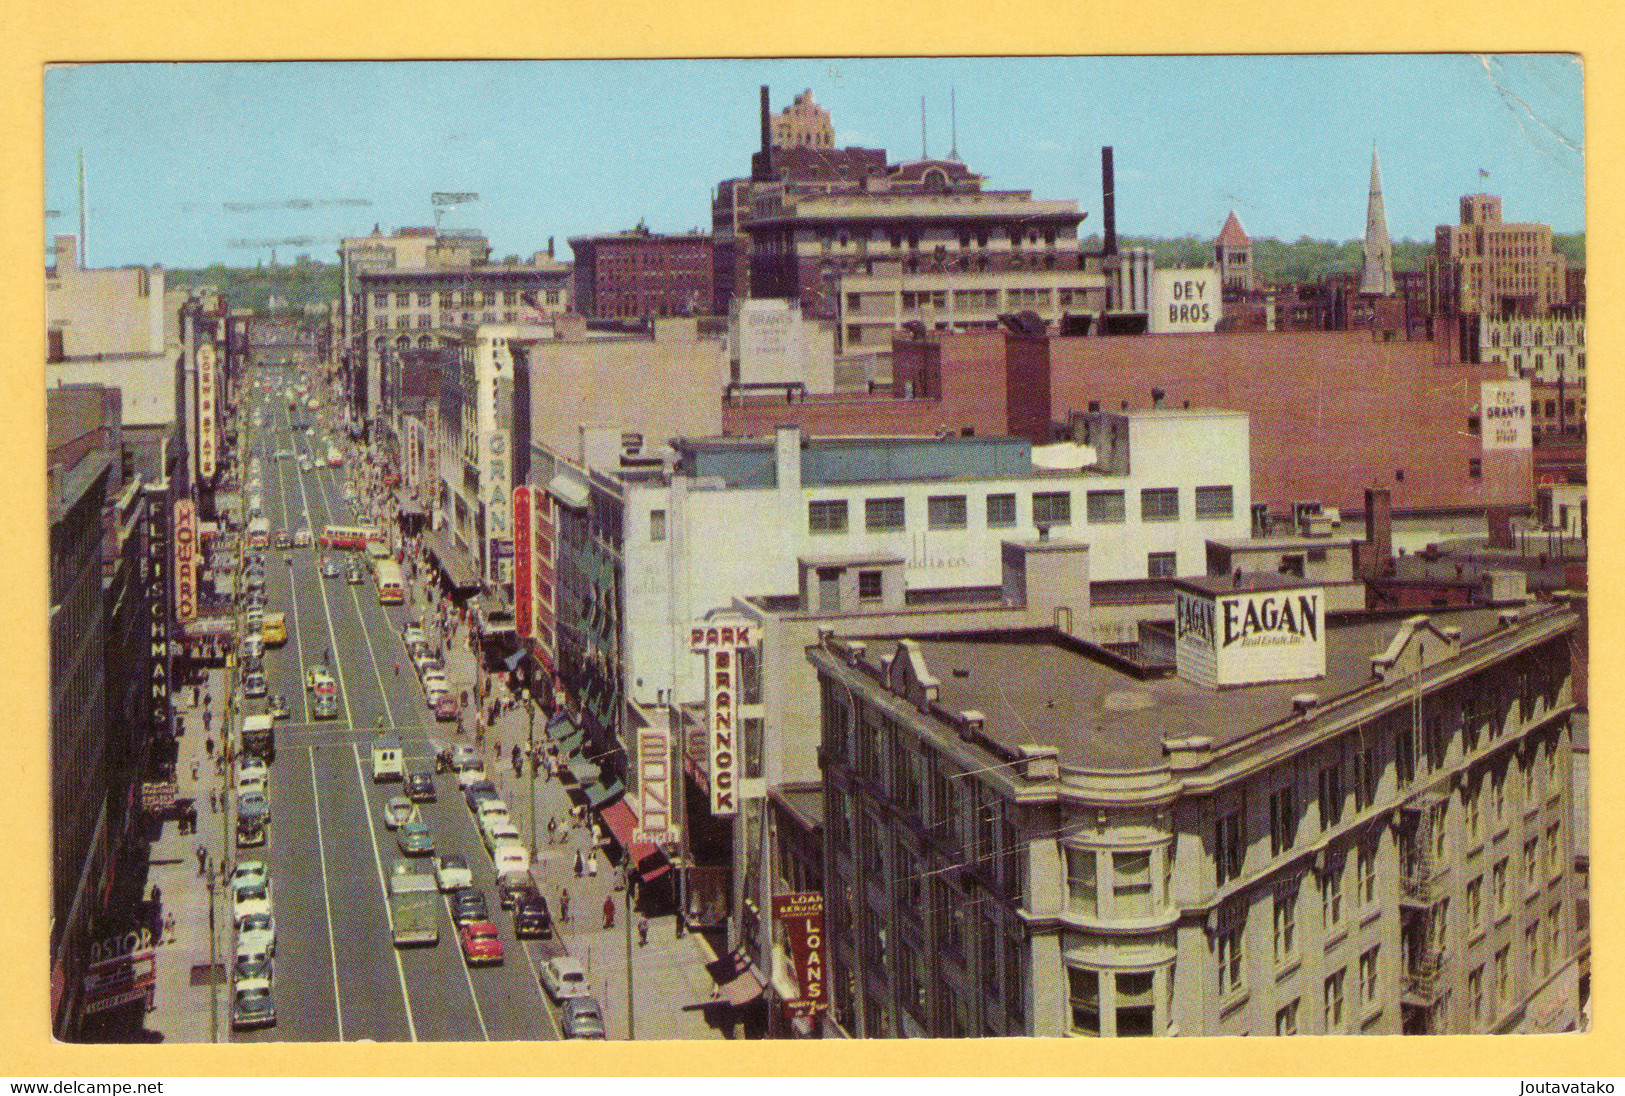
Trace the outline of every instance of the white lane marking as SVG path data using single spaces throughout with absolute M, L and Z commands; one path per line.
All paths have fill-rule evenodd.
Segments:
M 311 722 L 310 695 L 309 690 L 303 688 L 305 667 L 304 657 L 302 649 L 302 639 L 299 633 L 299 620 L 297 604 L 297 582 L 294 573 L 295 567 L 286 567 L 290 588 L 290 604 L 293 621 L 293 628 L 297 660 L 296 672 L 301 688 L 302 703 L 305 715 L 305 722 Z M 284 517 L 284 528 L 289 528 L 287 513 L 287 492 L 279 461 L 279 496 L 281 494 Z M 289 422 L 291 433 L 291 416 Z
M 325 856 L 325 841 L 322 828 L 317 775 L 314 765 L 314 750 L 307 750 L 311 777 L 315 820 L 318 833 L 318 848 L 323 885 L 324 909 L 326 916 L 335 1001 L 335 1011 L 338 1028 L 338 1040 L 344 1042 L 344 1033 L 339 983 L 337 973 L 338 967 L 331 913 L 331 902 Z
M 410 1000 L 398 947 L 393 946 L 393 918 L 374 825 L 372 807 L 362 769 L 358 745 L 352 744 L 352 751 L 361 792 L 361 799 L 366 808 L 367 831 L 374 854 L 382 898 L 391 935 L 392 951 L 396 966 L 412 1042 L 418 1041 Z
M 462 962 L 462 966 L 470 996 L 483 1037 L 486 1041 L 490 1041 L 490 1036 L 483 1019 L 483 1013 L 479 1005 L 466 958 Z M 442 893 L 443 902 L 454 929 L 459 929 L 454 916 L 449 898 L 446 894 Z M 460 958 L 462 956 L 461 941 L 459 932 L 458 950 Z
M 398 730 L 387 696 L 387 692 L 373 646 L 370 641 L 370 630 L 367 625 L 365 616 L 353 585 L 350 590 L 363 637 L 369 651 L 369 657 L 372 663 L 380 692 L 380 697 L 384 705 L 387 723 L 390 728 Z

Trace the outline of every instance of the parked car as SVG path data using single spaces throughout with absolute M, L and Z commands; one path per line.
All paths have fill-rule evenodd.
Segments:
M 461 888 L 472 888 L 472 874 L 464 857 L 459 854 L 450 854 L 436 859 L 434 865 L 434 872 L 437 884 L 441 891 L 455 891 Z
M 237 944 L 239 949 L 246 947 L 256 947 L 275 957 L 276 932 L 274 918 L 270 913 L 251 913 L 244 916 L 237 924 Z
M 267 680 L 263 670 L 252 670 L 245 673 L 243 681 L 243 692 L 245 697 L 254 698 L 266 696 L 268 689 Z
M 235 889 L 233 895 L 233 923 L 239 923 L 250 914 L 258 913 L 271 914 L 271 901 L 268 883 L 262 883 L 247 885 Z
M 434 713 L 437 721 L 445 722 L 456 720 L 461 712 L 457 698 L 448 691 L 437 698 L 434 704 Z
M 523 840 L 519 830 L 511 823 L 503 821 L 482 824 L 482 837 L 488 849 L 493 852 L 505 846 L 523 846 Z
M 524 938 L 529 937 L 550 938 L 554 935 L 553 924 L 545 898 L 533 886 L 516 892 L 512 905 L 515 937 Z
M 462 924 L 459 928 L 459 939 L 466 964 L 485 963 L 497 964 L 503 962 L 503 947 L 496 925 L 487 919 Z
M 236 983 L 232 1011 L 232 1026 L 234 1030 L 244 1030 L 275 1025 L 276 1016 L 271 983 L 267 978 L 250 978 Z
M 480 772 L 480 778 L 470 782 L 464 789 L 466 803 L 470 810 L 476 812 L 480 803 L 498 798 L 498 793 L 493 783 Z
M 233 973 L 234 980 L 239 982 L 256 978 L 271 979 L 274 974 L 270 954 L 260 947 L 239 945 L 235 954 Z
M 500 906 L 504 909 L 513 909 L 519 895 L 529 891 L 537 891 L 536 885 L 528 870 L 528 863 L 525 869 L 499 870 L 497 877 L 497 888 Z
M 262 861 L 256 860 L 239 861 L 234 870 L 229 883 L 234 894 L 245 887 L 265 887 L 269 880 L 268 868 Z
M 540 970 L 540 983 L 556 1003 L 572 999 L 590 997 L 590 991 L 585 971 L 577 960 L 567 955 L 548 960 Z
M 605 1039 L 605 1032 L 602 1008 L 594 996 L 582 996 L 566 999 L 563 1003 L 560 1014 L 562 1033 L 566 1039 Z
M 285 719 L 290 717 L 290 711 L 286 697 L 281 694 L 272 694 L 267 699 L 267 712 L 275 719 Z
M 402 637 L 404 643 L 409 644 L 416 642 L 426 642 L 426 636 L 421 624 L 417 622 L 408 622 L 402 626 Z
M 451 900 L 452 916 L 455 923 L 461 924 L 484 920 L 489 920 L 489 909 L 483 892 L 473 887 L 467 887 L 454 892 Z

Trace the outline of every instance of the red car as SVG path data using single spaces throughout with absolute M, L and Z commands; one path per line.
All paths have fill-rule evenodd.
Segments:
M 448 721 L 455 720 L 459 713 L 459 703 L 457 698 L 449 692 L 440 696 L 436 701 L 434 707 L 435 716 L 438 721 Z
M 499 936 L 497 926 L 489 920 L 467 922 L 459 927 L 459 937 L 466 964 L 471 965 L 478 963 L 503 963 L 503 946 Z

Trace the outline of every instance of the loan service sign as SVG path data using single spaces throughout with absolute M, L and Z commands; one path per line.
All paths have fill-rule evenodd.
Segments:
M 711 811 L 714 816 L 737 814 L 739 755 L 743 742 L 737 711 L 739 699 L 737 675 L 737 651 L 754 643 L 755 625 L 745 620 L 704 621 L 691 627 L 690 650 L 707 655 L 706 687 L 708 712 Z
M 1296 587 L 1265 590 L 1239 590 L 1217 594 L 1198 587 L 1178 586 L 1175 591 L 1176 666 L 1179 677 L 1209 688 L 1311 679 L 1325 675 L 1325 600 L 1323 588 Z
M 784 1002 L 785 1010 L 791 1017 L 810 1018 L 825 1007 L 827 1002 L 826 943 L 823 928 L 823 894 L 815 892 L 773 896 L 773 916 L 779 923 L 790 958 L 799 991 L 799 997 Z

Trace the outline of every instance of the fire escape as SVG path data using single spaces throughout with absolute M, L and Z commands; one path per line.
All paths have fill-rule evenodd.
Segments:
M 1440 812 L 1449 793 L 1442 789 L 1425 793 L 1402 808 L 1400 824 L 1402 937 L 1406 965 L 1402 997 L 1403 1029 L 1407 1034 L 1435 1034 L 1435 1009 L 1444 991 L 1446 961 L 1443 945 L 1443 905 L 1444 877 L 1449 866 L 1437 858 L 1435 827 L 1440 824 Z

